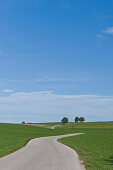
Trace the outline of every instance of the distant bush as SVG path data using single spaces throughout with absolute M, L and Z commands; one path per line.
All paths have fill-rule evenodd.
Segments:
M 78 122 L 79 121 L 79 117 L 75 117 L 75 122 Z
M 24 120 L 23 122 L 22 120 L 22 124 L 25 124 Z
M 64 124 L 68 123 L 68 119 L 69 118 L 65 117 L 61 120 L 62 124 Z
M 75 122 L 84 122 L 85 120 L 85 118 L 84 117 L 80 117 L 79 119 L 79 117 L 75 117 Z
M 85 120 L 85 118 L 84 117 L 80 117 L 79 120 L 80 122 L 84 122 Z

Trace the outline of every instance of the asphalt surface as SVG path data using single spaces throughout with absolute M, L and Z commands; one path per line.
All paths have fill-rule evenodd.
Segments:
M 0 170 L 85 170 L 84 166 L 78 158 L 78 156 L 76 152 L 70 148 L 58 142 L 57 143 L 57 139 L 63 137 L 77 135 L 81 135 L 79 134 L 71 134 L 67 135 L 63 135 L 59 136 L 47 137 L 37 138 L 32 140 L 23 148 L 15 152 L 4 157 L 0 158 Z
M 61 126 L 60 124 L 58 125 L 51 126 L 51 129 L 55 129 L 56 127 Z

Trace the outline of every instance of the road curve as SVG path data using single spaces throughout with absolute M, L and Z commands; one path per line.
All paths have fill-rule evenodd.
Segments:
M 69 136 L 80 135 L 80 133 L 76 134 L 72 134 L 57 136 L 47 137 L 37 138 L 30 141 L 28 143 L 26 146 L 15 152 L 4 157 L 0 158 L 0 170 L 85 170 L 85 169 L 84 165 L 81 164 L 77 154 L 75 151 L 68 147 L 58 142 L 57 141 L 58 138 L 66 137 Z
M 51 125 L 51 129 L 55 129 L 57 127 L 62 125 L 61 124 L 52 126 Z

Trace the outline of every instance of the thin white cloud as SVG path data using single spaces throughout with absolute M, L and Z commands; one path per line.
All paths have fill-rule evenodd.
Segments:
M 111 38 L 101 34 L 97 34 L 96 37 L 102 39 L 102 40 L 105 39 L 111 39 Z
M 36 81 L 34 82 L 54 82 L 61 81 L 65 81 L 65 79 L 55 78 L 39 78 L 34 80 Z
M 104 33 L 113 35 L 113 27 L 109 27 L 103 31 Z
M 112 27 L 108 27 L 103 31 L 100 32 L 102 33 L 96 34 L 96 37 L 102 39 L 102 40 L 107 39 L 111 39 L 111 36 L 109 35 L 113 35 L 113 27 L 111 26 Z
M 10 89 L 9 89 L 5 89 L 1 91 L 4 93 L 11 93 L 15 91 Z
M 13 79 L 0 79 L 0 81 L 7 82 L 13 82 L 28 83 L 35 83 L 39 82 L 39 83 L 54 82 L 63 82 L 67 83 L 68 82 L 73 82 L 71 83 L 76 82 L 84 82 L 93 80 L 98 79 L 92 76 L 84 76 L 86 75 L 82 76 L 84 75 L 80 76 L 82 75 L 78 76 L 79 75 L 76 76 L 75 74 L 74 78 L 68 78 L 70 77 L 65 78 L 61 78 L 51 77 L 46 77 L 38 78 L 31 80 L 33 79 L 29 80 L 25 80 Z
M 8 119 L 8 117 L 12 118 L 13 121 L 14 117 L 16 121 L 18 121 L 18 117 L 22 118 L 25 117 L 26 119 L 30 117 L 32 118 L 28 120 L 36 121 L 35 117 L 40 117 L 40 120 L 38 118 L 38 121 L 46 121 L 49 119 L 49 121 L 54 121 L 57 119 L 53 120 L 52 117 L 56 116 L 61 118 L 63 113 L 64 114 L 69 115 L 73 115 L 74 116 L 83 114 L 86 118 L 88 120 L 92 120 L 90 121 L 97 120 L 109 120 L 113 119 L 113 96 L 109 96 L 89 95 L 62 95 L 54 94 L 53 92 L 49 91 L 43 91 L 41 92 L 29 92 L 31 93 L 22 92 L 14 93 L 4 97 L 0 97 L 0 113 L 2 113 L 1 117 Z
M 92 80 L 94 80 L 94 77 L 89 76 L 91 77 L 85 76 L 76 76 L 72 79 L 73 78 L 52 78 L 46 77 L 48 78 L 44 77 L 46 78 L 38 78 L 33 81 L 37 82 L 82 82 Z

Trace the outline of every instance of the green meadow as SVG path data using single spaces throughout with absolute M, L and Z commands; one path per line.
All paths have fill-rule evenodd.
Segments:
M 85 165 L 87 170 L 113 170 L 113 122 L 91 122 L 87 123 L 83 122 L 85 123 L 73 123 L 62 126 L 61 125 L 61 129 L 70 129 L 70 131 L 74 129 L 75 129 L 79 132 L 84 132 L 84 134 L 78 136 L 74 136 L 65 138 L 59 139 L 60 142 L 65 144 L 77 151 L 80 157 L 80 159 L 82 159 Z
M 63 133 L 59 131 L 61 130 L 54 130 L 54 131 L 48 128 L 35 127 L 33 126 L 17 124 L 10 124 L 0 123 L 0 156 L 3 156 L 16 150 L 17 150 L 22 147 L 31 139 L 39 137 L 50 136 L 62 134 Z M 64 134 L 66 134 L 65 130 L 63 130 L 64 132 Z
M 0 155 L 1 157 L 10 153 L 22 147 L 31 139 L 39 137 L 50 136 L 59 135 L 64 134 L 81 132 L 85 134 L 77 136 L 68 137 L 60 139 L 59 140 L 60 142 L 65 144 L 76 150 L 82 160 L 83 160 L 87 170 L 112 170 L 113 168 L 113 122 L 85 122 L 83 123 L 70 123 L 65 125 L 61 125 L 55 128 L 54 130 L 49 128 L 45 128 L 19 124 L 0 124 Z M 55 125 L 55 123 L 49 123 L 45 125 L 49 126 L 48 127 Z

